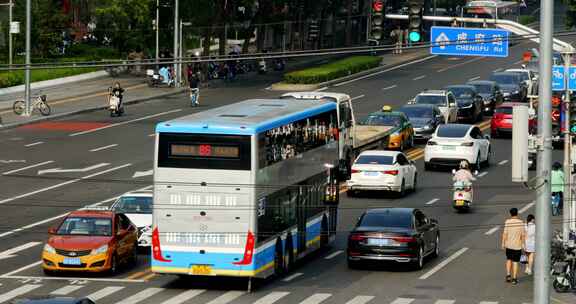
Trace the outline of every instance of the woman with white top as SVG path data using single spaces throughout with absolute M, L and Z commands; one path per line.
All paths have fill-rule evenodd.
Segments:
M 525 246 L 525 253 L 527 257 L 527 263 L 525 271 L 527 275 L 532 275 L 532 269 L 534 260 L 535 244 L 535 233 L 536 235 L 535 219 L 534 215 L 530 214 L 527 218 L 527 222 L 525 226 L 526 231 Z

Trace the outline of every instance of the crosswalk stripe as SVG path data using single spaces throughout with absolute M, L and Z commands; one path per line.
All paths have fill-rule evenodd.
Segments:
M 181 293 L 161 303 L 164 304 L 180 304 L 185 302 L 199 295 L 204 292 L 205 292 L 205 290 L 201 290 L 191 289 L 193 290 L 188 290 Z
M 498 304 L 498 302 L 490 301 L 482 301 L 478 304 Z
M 317 293 L 313 295 L 300 302 L 300 304 L 317 304 L 322 302 L 332 296 L 332 294 L 328 293 Z
M 455 303 L 455 300 L 445 300 L 441 299 L 443 300 L 438 300 L 434 303 L 437 304 L 451 304 Z
M 119 291 L 123 289 L 125 287 L 119 286 L 110 286 L 104 288 L 89 295 L 87 297 L 94 301 L 97 301 L 101 299 Z
M 345 303 L 348 304 L 363 304 L 367 303 L 373 299 L 375 297 L 373 296 L 357 296 L 352 299 L 349 301 Z
M 117 303 L 128 304 L 135 304 L 149 298 L 150 297 L 166 289 L 162 288 L 158 288 L 150 287 L 152 288 L 147 288 L 129 297 L 124 299 Z
M 415 300 L 412 298 L 397 298 L 390 304 L 409 304 L 413 302 Z
M 51 292 L 52 295 L 67 295 L 85 286 L 83 285 L 67 285 Z
M 238 291 L 229 291 L 216 298 L 206 304 L 226 304 L 231 302 L 244 294 L 244 292 Z
M 0 295 L 0 303 L 3 303 L 13 299 L 17 297 L 27 293 L 43 285 L 31 284 L 27 284 Z
M 291 293 L 289 292 L 270 292 L 270 293 L 254 302 L 253 304 L 271 304 L 276 302 L 287 295 Z

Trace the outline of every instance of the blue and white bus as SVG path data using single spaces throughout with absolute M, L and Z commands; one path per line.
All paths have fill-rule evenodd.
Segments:
M 296 260 L 328 244 L 335 239 L 339 193 L 336 171 L 339 157 L 338 146 L 337 103 L 326 100 L 309 100 L 253 99 L 209 110 L 158 124 L 156 128 L 154 179 L 154 198 L 151 269 L 154 273 L 208 276 L 236 276 L 264 278 L 274 274 L 281 274 L 290 270 Z

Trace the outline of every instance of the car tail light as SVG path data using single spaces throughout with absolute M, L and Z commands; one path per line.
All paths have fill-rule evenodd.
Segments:
M 397 173 L 400 171 L 396 170 L 385 170 L 387 171 L 382 171 L 383 174 L 394 175 L 394 176 L 399 174 Z
M 464 142 L 466 143 L 462 143 L 461 146 L 463 146 L 470 147 L 474 145 L 474 143 L 472 142 Z
M 171 262 L 171 260 L 167 259 L 164 258 L 161 251 L 160 244 L 158 228 L 157 227 L 153 229 L 152 238 L 152 248 L 153 258 L 158 261 L 163 262 Z
M 352 168 L 351 173 L 359 173 L 360 171 L 361 170 L 353 169 Z
M 362 234 L 354 234 L 350 235 L 349 239 L 353 241 L 361 241 L 367 239 L 367 236 Z
M 437 145 L 437 143 L 433 141 L 428 140 L 430 141 L 427 142 L 427 145 L 434 146 L 432 145 Z
M 392 238 L 395 242 L 402 243 L 407 243 L 416 242 L 416 239 L 413 237 L 394 237 Z
M 350 256 L 359 256 L 360 254 L 360 252 L 354 251 L 349 251 L 348 254 Z

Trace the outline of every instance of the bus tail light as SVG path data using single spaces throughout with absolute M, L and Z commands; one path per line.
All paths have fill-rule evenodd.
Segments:
M 173 260 L 166 259 L 163 257 L 160 246 L 159 235 L 158 229 L 159 228 L 155 227 L 152 234 L 152 244 L 153 258 L 158 261 L 163 262 L 170 262 Z
M 242 261 L 237 262 L 233 262 L 234 265 L 248 265 L 252 263 L 252 260 L 254 252 L 255 241 L 253 233 L 250 231 L 248 231 L 247 238 L 244 255 Z

